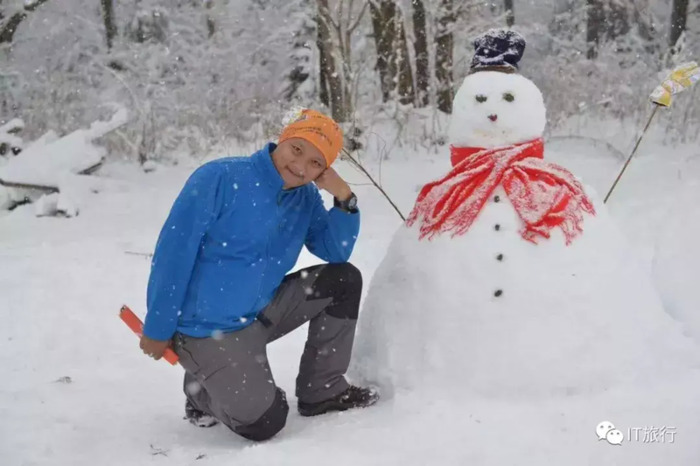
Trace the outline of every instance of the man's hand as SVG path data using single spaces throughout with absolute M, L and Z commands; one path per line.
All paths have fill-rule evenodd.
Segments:
M 329 167 L 314 181 L 318 187 L 327 191 L 340 201 L 344 201 L 350 198 L 352 192 L 349 186 L 338 174 L 334 169 Z
M 165 341 L 153 340 L 143 335 L 140 340 L 140 347 L 146 355 L 152 357 L 156 360 L 160 359 L 165 351 L 170 345 L 170 341 L 168 340 Z

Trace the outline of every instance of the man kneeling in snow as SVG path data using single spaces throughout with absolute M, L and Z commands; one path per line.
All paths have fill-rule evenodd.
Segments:
M 278 144 L 271 143 L 250 157 L 223 158 L 203 165 L 192 174 L 175 202 L 157 241 L 148 288 L 148 311 L 140 346 L 146 354 L 158 360 L 171 344 L 185 370 L 186 417 L 194 424 L 208 427 L 220 421 L 236 433 L 251 440 L 266 440 L 285 426 L 288 408 L 284 391 L 276 386 L 267 360 L 266 345 L 309 321 L 309 330 L 296 383 L 298 410 L 303 417 L 367 406 L 376 402 L 378 395 L 372 390 L 349 385 L 344 376 L 349 364 L 360 302 L 362 279 L 360 271 L 347 262 L 359 231 L 360 215 L 356 206 L 357 200 L 347 184 L 330 166 L 342 148 L 342 131 L 333 120 L 313 110 L 305 110 L 282 131 Z M 303 245 L 328 264 L 315 266 L 287 275 L 297 260 Z M 334 194 L 334 207 L 326 211 L 317 187 Z

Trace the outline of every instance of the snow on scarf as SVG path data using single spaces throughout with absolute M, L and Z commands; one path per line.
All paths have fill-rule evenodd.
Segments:
M 543 160 L 544 142 L 539 138 L 524 143 L 491 149 L 451 147 L 453 170 L 441 179 L 424 186 L 407 221 L 409 227 L 420 219 L 420 238 L 431 238 L 439 233 L 452 232 L 452 236 L 464 234 L 470 227 L 497 185 L 501 183 L 508 197 L 525 226 L 521 233 L 524 239 L 536 243 L 538 237 L 549 238 L 551 229 L 558 227 L 564 232 L 567 246 L 582 230 L 583 212 L 595 215 L 594 206 L 573 174 L 562 167 Z

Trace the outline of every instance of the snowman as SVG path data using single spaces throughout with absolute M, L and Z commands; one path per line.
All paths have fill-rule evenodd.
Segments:
M 697 349 L 662 308 L 660 301 L 597 195 L 566 169 L 545 160 L 543 136 L 546 120 L 543 96 L 535 84 L 516 72 L 526 41 L 514 31 L 491 30 L 476 40 L 471 70 L 455 96 L 449 131 L 452 171 L 422 188 L 407 223 L 399 229 L 372 280 L 361 314 L 351 373 L 358 379 L 378 384 L 388 396 L 403 390 L 454 390 L 460 396 L 469 391 L 486 396 L 530 399 L 595 393 L 626 384 L 644 384 L 660 377 L 673 377 L 696 366 Z

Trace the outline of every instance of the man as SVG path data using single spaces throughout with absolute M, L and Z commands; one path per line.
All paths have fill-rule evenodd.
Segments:
M 347 262 L 358 236 L 360 219 L 356 198 L 346 182 L 330 167 L 342 148 L 342 132 L 333 120 L 317 112 L 304 109 L 299 118 L 284 129 L 277 145 L 271 143 L 250 157 L 219 159 L 201 166 L 190 177 L 173 206 L 156 245 L 148 288 L 148 311 L 140 346 L 144 352 L 157 360 L 171 344 L 185 370 L 186 417 L 194 424 L 207 427 L 221 421 L 237 434 L 252 440 L 266 440 L 284 428 L 288 409 L 285 393 L 275 385 L 266 356 L 266 345 L 309 321 L 309 331 L 296 383 L 299 413 L 304 416 L 368 406 L 379 398 L 373 390 L 350 385 L 343 376 L 349 365 L 363 281 L 359 270 Z M 327 263 L 286 275 L 296 262 L 303 246 Z M 335 207 L 326 211 L 317 187 L 332 193 Z

